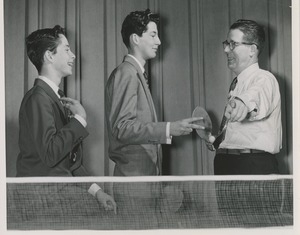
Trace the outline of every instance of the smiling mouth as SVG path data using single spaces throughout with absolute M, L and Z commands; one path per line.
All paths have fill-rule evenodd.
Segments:
M 234 59 L 235 58 L 229 57 L 227 57 L 228 62 L 232 62 Z

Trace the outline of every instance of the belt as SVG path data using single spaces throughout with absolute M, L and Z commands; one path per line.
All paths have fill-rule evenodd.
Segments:
M 234 154 L 236 155 L 245 154 L 254 153 L 252 154 L 259 153 L 265 153 L 265 151 L 253 149 L 223 149 L 221 148 L 216 151 L 217 154 Z

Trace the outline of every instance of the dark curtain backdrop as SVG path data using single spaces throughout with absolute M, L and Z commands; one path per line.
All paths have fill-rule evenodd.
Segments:
M 276 77 L 280 85 L 282 101 L 283 149 L 278 156 L 281 173 L 292 174 L 292 72 L 291 39 L 291 0 L 285 0 L 4 0 L 5 59 L 6 147 L 7 176 L 12 177 L 16 174 L 15 164 L 18 153 L 18 113 L 21 101 L 26 91 L 31 88 L 37 75 L 36 70 L 26 56 L 25 37 L 34 30 L 59 24 L 67 29 L 67 37 L 73 51 L 77 57 L 73 75 L 65 79 L 63 83 L 69 97 L 79 99 L 87 111 L 89 136 L 84 142 L 84 164 L 93 175 L 102 176 L 112 175 L 113 163 L 108 159 L 107 152 L 108 143 L 106 133 L 104 109 L 104 87 L 110 73 L 122 60 L 127 51 L 122 41 L 120 31 L 123 20 L 130 11 L 149 9 L 161 15 L 161 22 L 159 26 L 159 33 L 162 43 L 157 57 L 149 62 L 146 66 L 151 77 L 153 97 L 160 121 L 170 121 L 190 117 L 194 108 L 199 105 L 207 109 L 212 118 L 215 132 L 217 130 L 221 119 L 230 82 L 234 75 L 229 71 L 221 42 L 226 39 L 229 26 L 238 19 L 243 18 L 255 20 L 266 27 L 267 41 L 265 49 L 261 55 L 260 66 L 264 69 L 270 70 Z M 213 162 L 214 154 L 208 151 L 195 133 L 189 136 L 173 138 L 173 145 L 164 145 L 164 175 L 213 175 Z

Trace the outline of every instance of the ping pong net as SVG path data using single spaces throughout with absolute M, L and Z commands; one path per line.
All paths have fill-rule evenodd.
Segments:
M 224 177 L 211 177 L 195 177 L 190 179 L 186 177 L 181 177 L 182 181 L 167 180 L 163 177 L 156 177 L 154 181 L 148 180 L 144 181 L 98 182 L 106 192 L 113 194 L 118 207 L 117 216 L 111 211 L 105 211 L 97 201 L 85 190 L 95 181 L 87 182 L 71 182 L 25 183 L 11 182 L 7 183 L 7 230 L 79 229 L 113 230 L 182 229 L 215 228 L 240 228 L 293 226 L 293 177 L 270 176 L 254 177 L 243 177 L 237 176 L 232 180 L 224 180 Z

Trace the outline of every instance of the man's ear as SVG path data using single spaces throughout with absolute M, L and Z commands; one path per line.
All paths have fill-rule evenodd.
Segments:
M 258 54 L 258 50 L 257 45 L 253 44 L 250 46 L 250 56 L 252 57 L 256 54 Z
M 48 61 L 51 62 L 53 59 L 53 53 L 51 51 L 47 50 L 44 55 L 44 61 Z
M 140 41 L 140 37 L 136 34 L 132 34 L 130 37 L 130 39 L 134 45 L 138 45 Z

